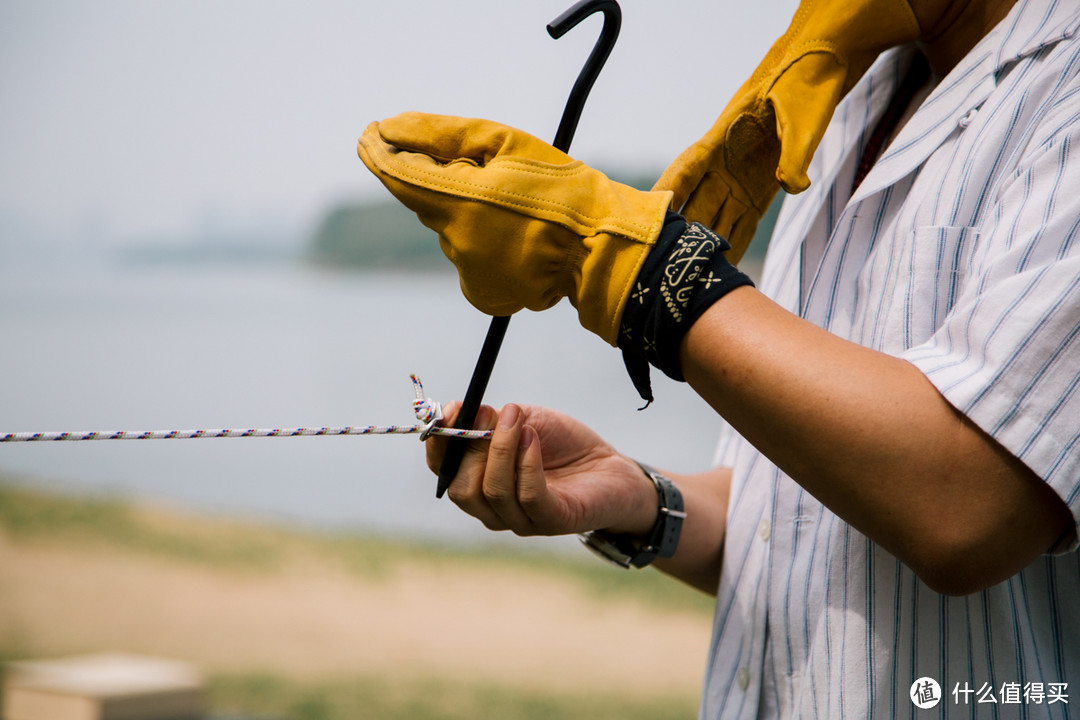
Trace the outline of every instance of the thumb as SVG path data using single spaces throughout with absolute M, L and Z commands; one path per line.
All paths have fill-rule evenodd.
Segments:
M 775 113 L 781 149 L 776 178 L 787 192 L 794 193 L 802 192 L 811 184 L 806 172 L 842 95 L 847 69 L 831 53 L 811 53 L 801 58 L 778 79 L 767 95 Z

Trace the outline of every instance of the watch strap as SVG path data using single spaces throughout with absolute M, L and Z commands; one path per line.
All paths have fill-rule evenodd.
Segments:
M 596 530 L 580 534 L 579 539 L 591 550 L 603 558 L 621 567 L 645 567 L 658 557 L 666 558 L 674 555 L 680 538 L 683 521 L 686 517 L 681 494 L 673 482 L 648 465 L 635 461 L 656 486 L 658 500 L 658 516 L 642 544 L 626 536 L 602 530 Z

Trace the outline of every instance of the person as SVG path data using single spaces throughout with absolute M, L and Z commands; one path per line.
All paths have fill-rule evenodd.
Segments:
M 701 718 L 915 717 L 923 706 L 974 717 L 1067 717 L 1080 670 L 1080 552 L 1080 194 L 1080 162 L 1080 5 L 1062 0 L 803 0 L 792 23 L 710 132 L 675 161 L 650 193 L 625 188 L 523 132 L 486 121 L 409 113 L 369 126 L 359 144 L 360 157 L 388 188 L 436 232 L 470 302 L 491 315 L 543 309 L 568 296 L 583 326 L 622 349 L 639 392 L 649 396 L 648 363 L 689 384 L 726 422 L 713 468 L 697 474 L 659 473 L 619 452 L 584 425 L 552 409 L 512 404 L 480 410 L 476 424 L 495 429 L 491 441 L 471 443 L 448 495 L 489 528 L 526 535 L 580 533 L 601 553 L 627 564 L 652 563 L 662 571 L 718 597 L 701 707 Z M 758 290 L 732 263 L 761 212 L 781 185 L 799 193 L 784 200 Z M 428 465 L 438 470 L 446 441 L 427 441 Z

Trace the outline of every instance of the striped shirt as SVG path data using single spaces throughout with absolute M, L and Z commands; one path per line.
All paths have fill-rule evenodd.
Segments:
M 1043 478 L 1080 517 L 1080 6 L 1073 0 L 1020 0 L 1005 19 L 932 89 L 852 195 L 852 180 L 868 137 L 911 61 L 910 48 L 883 55 L 841 104 L 811 166 L 812 187 L 784 204 L 764 272 L 761 290 L 792 311 L 844 338 L 909 361 L 921 369 L 947 399 Z M 947 598 L 926 587 L 905 565 L 834 515 L 728 428 L 721 437 L 716 462 L 734 468 L 720 585 L 701 710 L 701 718 L 1063 718 L 1080 713 L 1080 557 L 1074 534 L 1012 578 L 974 595 Z M 939 703 L 932 709 L 917 708 L 910 695 L 920 677 L 937 681 Z

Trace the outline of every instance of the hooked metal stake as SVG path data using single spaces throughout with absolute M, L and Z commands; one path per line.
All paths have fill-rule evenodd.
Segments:
M 621 10 L 616 0 L 581 0 L 549 24 L 546 29 L 552 38 L 558 39 L 588 16 L 601 11 L 605 16 L 600 35 L 576 80 L 564 110 L 553 146 L 564 152 L 568 151 L 577 127 L 584 104 L 593 85 L 616 42 L 621 25 Z M 510 320 L 510 316 L 499 316 L 492 319 L 454 427 L 458 429 L 467 429 L 473 426 Z M 441 498 L 458 472 L 466 446 L 467 440 L 451 439 L 439 471 L 436 497 Z
M 568 151 L 577 127 L 585 101 L 616 42 L 621 26 L 621 10 L 616 0 L 583 0 L 570 8 L 547 26 L 547 31 L 553 39 L 559 39 L 584 19 L 597 12 L 604 12 L 604 21 L 600 35 L 576 80 L 565 107 L 553 144 L 558 149 L 564 152 Z

